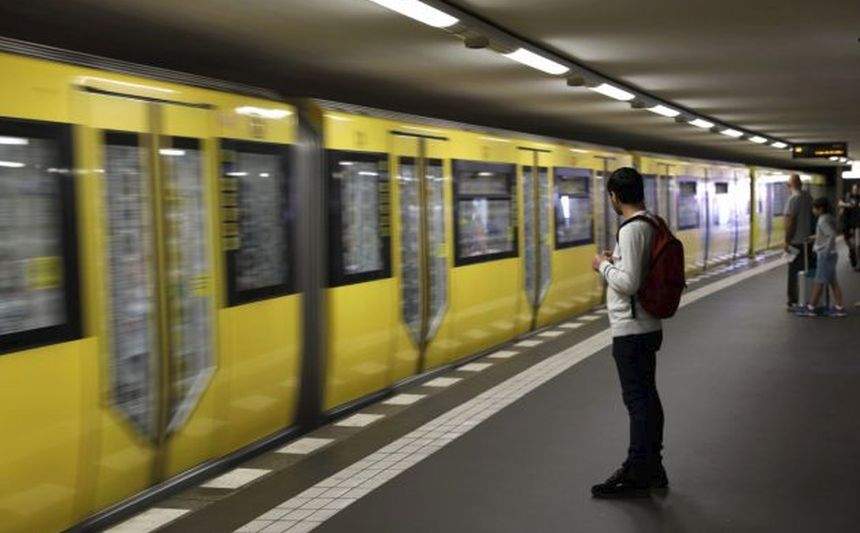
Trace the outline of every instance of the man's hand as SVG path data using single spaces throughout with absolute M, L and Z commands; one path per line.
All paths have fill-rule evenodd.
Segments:
M 593 259 L 592 262 L 592 266 L 593 270 L 598 271 L 599 271 L 600 264 L 605 260 L 607 260 L 611 261 L 611 258 L 607 257 L 606 255 L 596 254 Z
M 789 253 L 790 249 L 790 244 L 787 242 L 785 242 L 783 248 L 784 252 Z

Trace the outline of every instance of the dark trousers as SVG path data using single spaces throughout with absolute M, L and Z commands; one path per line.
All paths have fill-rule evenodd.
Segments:
M 629 414 L 630 426 L 630 440 L 627 459 L 623 464 L 630 469 L 634 476 L 648 477 L 662 460 L 661 452 L 663 441 L 664 414 L 656 386 L 656 352 L 660 349 L 662 342 L 662 331 L 644 334 L 623 336 L 613 338 L 613 356 L 615 360 L 622 389 L 622 398 Z
M 793 261 L 789 264 L 787 286 L 787 304 L 798 304 L 798 273 L 805 270 L 805 266 L 807 263 L 810 269 L 815 267 L 816 258 L 811 246 L 807 244 L 801 246 L 803 251 L 797 255 Z M 806 264 L 804 260 L 804 252 L 806 255 Z

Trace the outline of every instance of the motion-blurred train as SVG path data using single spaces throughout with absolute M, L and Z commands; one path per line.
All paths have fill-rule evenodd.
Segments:
M 593 253 L 612 246 L 618 220 L 607 203 L 604 180 L 613 169 L 633 164 L 646 176 L 647 207 L 666 218 L 685 244 L 690 273 L 778 246 L 787 171 L 654 155 L 316 101 L 289 102 L 266 91 L 20 43 L 4 42 L 0 61 L 0 257 L 0 531 L 62 530 L 148 493 L 285 438 L 421 378 L 600 304 L 604 289 L 589 265 Z M 823 176 L 808 175 L 807 182 L 823 184 Z

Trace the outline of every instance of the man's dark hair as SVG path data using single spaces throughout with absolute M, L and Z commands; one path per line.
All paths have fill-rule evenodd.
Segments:
M 813 202 L 813 207 L 816 208 L 821 209 L 823 213 L 830 213 L 831 211 L 830 207 L 830 203 L 826 197 L 818 197 Z
M 642 175 L 635 169 L 630 167 L 623 167 L 614 171 L 610 176 L 607 185 L 607 191 L 614 193 L 619 201 L 624 204 L 633 205 L 644 203 L 644 187 Z

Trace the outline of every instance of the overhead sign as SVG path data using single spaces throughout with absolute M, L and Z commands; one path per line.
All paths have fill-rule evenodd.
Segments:
M 792 150 L 793 158 L 819 158 L 842 157 L 847 156 L 847 143 L 840 142 L 834 143 L 808 143 L 794 144 Z

